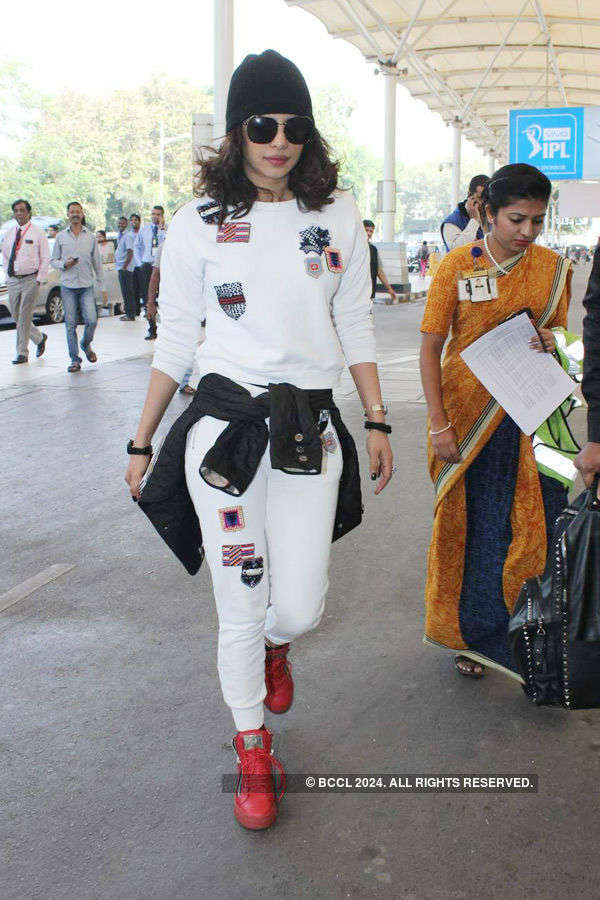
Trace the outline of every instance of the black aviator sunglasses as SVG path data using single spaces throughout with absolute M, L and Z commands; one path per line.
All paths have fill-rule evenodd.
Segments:
M 277 135 L 280 123 L 270 116 L 254 115 L 249 118 L 243 123 L 246 129 L 247 136 L 252 143 L 263 144 L 271 143 Z M 298 145 L 308 143 L 314 132 L 314 123 L 308 116 L 293 116 L 283 123 L 285 137 L 290 143 Z

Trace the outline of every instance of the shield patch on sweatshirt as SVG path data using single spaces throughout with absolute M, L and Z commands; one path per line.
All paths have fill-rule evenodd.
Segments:
M 255 587 L 262 579 L 264 571 L 263 557 L 258 557 L 244 560 L 242 564 L 241 581 L 249 587 Z
M 234 282 L 214 286 L 217 295 L 218 301 L 223 311 L 232 319 L 237 320 L 243 315 L 246 309 L 246 300 L 243 291 L 241 282 Z
M 320 277 L 323 273 L 323 265 L 320 257 L 310 256 L 304 259 L 305 267 L 307 274 L 315 278 Z
M 344 269 L 341 250 L 330 247 L 326 247 L 324 251 L 327 266 L 330 272 L 335 273 L 343 273 Z

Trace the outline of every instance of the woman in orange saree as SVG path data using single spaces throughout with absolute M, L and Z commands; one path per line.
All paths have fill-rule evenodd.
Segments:
M 527 165 L 509 165 L 497 170 L 483 195 L 490 231 L 483 240 L 454 250 L 444 258 L 430 288 L 422 325 L 421 372 L 429 413 L 428 465 L 435 490 L 434 522 L 427 569 L 425 642 L 460 651 L 455 663 L 461 674 L 481 677 L 487 664 L 516 675 L 507 640 L 508 618 L 524 580 L 543 571 L 553 522 L 566 503 L 566 491 L 558 481 L 538 472 L 531 439 L 519 429 L 463 362 L 459 352 L 517 311 L 530 308 L 539 334 L 530 348 L 539 352 L 554 350 L 553 326 L 566 326 L 570 291 L 570 263 L 551 251 L 533 243 L 542 230 L 551 184 L 539 170 Z M 475 267 L 486 269 L 498 287 L 479 303 L 472 291 L 467 300 L 459 300 L 459 280 Z M 444 359 L 440 365 L 443 345 L 451 332 Z

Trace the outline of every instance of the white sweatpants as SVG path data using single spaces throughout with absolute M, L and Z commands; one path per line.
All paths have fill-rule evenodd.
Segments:
M 211 572 L 219 622 L 218 669 L 224 701 L 231 707 L 236 728 L 240 730 L 259 728 L 264 722 L 263 702 L 266 692 L 264 679 L 265 637 L 275 644 L 283 644 L 316 627 L 322 617 L 328 584 L 328 566 L 342 464 L 342 454 L 337 435 L 331 423 L 327 424 L 323 435 L 333 434 L 333 451 L 324 450 L 321 475 L 294 475 L 271 469 L 268 446 L 253 480 L 243 496 L 235 497 L 207 484 L 199 475 L 199 467 L 206 453 L 226 426 L 226 422 L 205 416 L 188 433 L 185 461 L 187 485 L 201 525 L 207 561 Z

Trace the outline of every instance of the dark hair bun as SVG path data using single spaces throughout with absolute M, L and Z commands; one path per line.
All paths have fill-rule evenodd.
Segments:
M 530 165 L 521 163 L 506 165 L 497 170 L 484 190 L 482 197 L 489 205 L 494 215 L 502 208 L 508 206 L 521 199 L 530 199 L 539 200 L 547 203 L 551 192 L 551 182 L 540 170 Z

